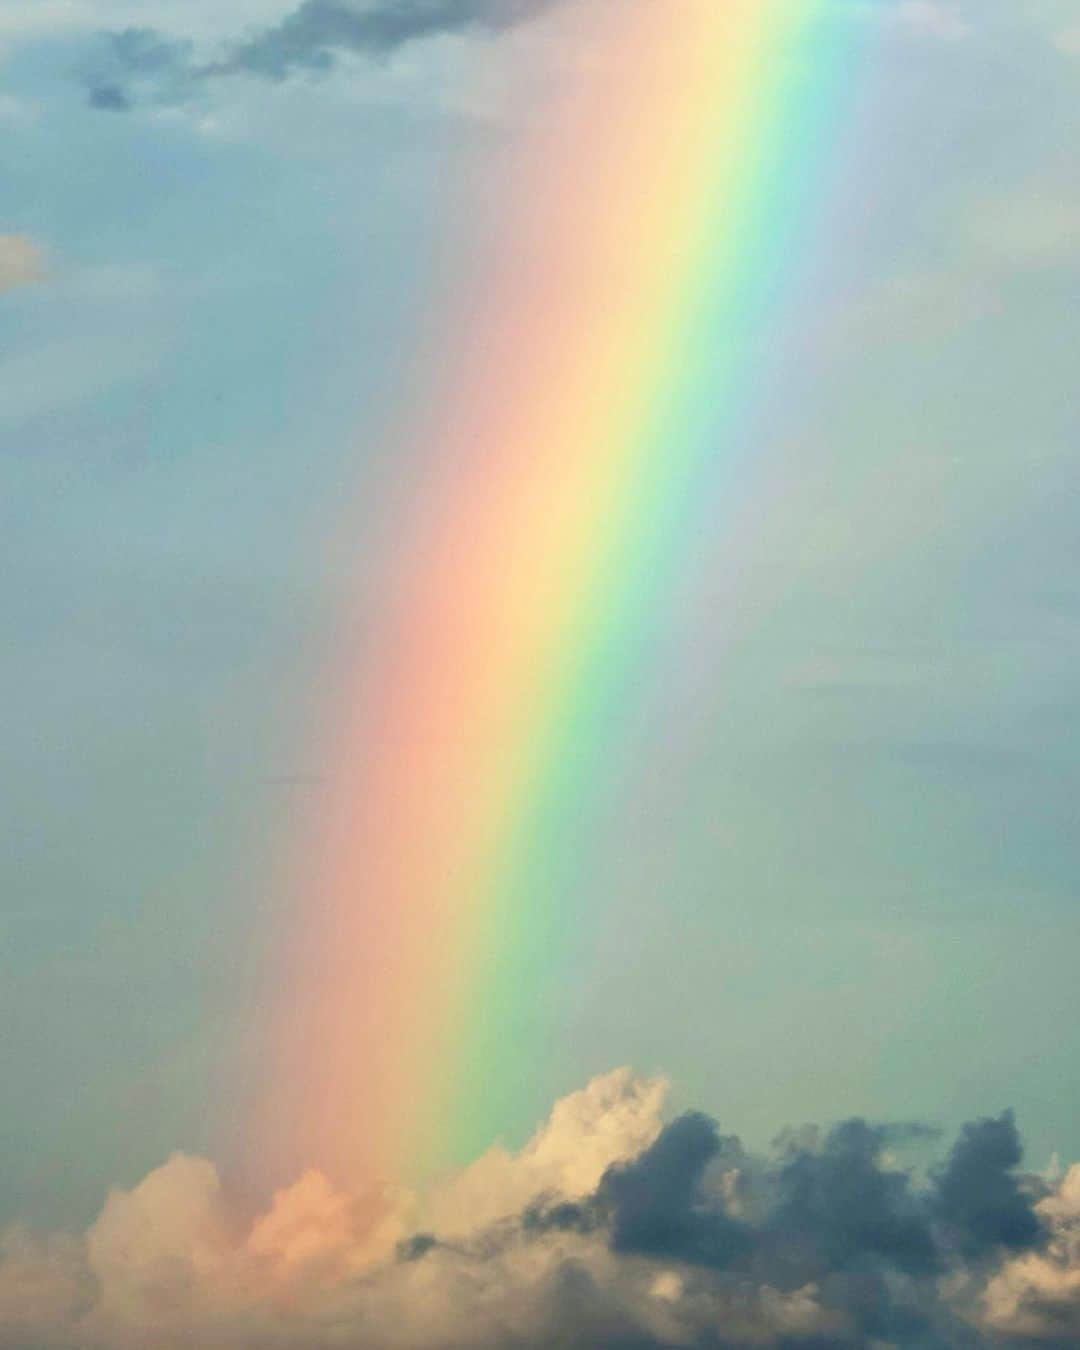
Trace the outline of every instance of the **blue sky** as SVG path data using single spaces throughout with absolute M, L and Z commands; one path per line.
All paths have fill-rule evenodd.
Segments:
M 346 53 L 331 72 L 273 81 L 242 73 L 176 92 L 147 76 L 125 112 L 91 109 L 87 96 L 107 62 L 103 31 L 144 24 L 204 52 L 281 21 L 290 4 L 93 0 L 0 0 L 0 601 L 5 637 L 0 692 L 5 807 L 0 824 L 1 1215 L 53 1223 L 85 1219 L 111 1183 L 130 1183 L 177 1147 L 213 1153 L 239 1068 L 233 1055 L 291 830 L 310 798 L 318 701 L 343 646 L 365 642 L 395 545 L 391 511 L 415 468 L 387 429 L 453 331 L 430 330 L 458 276 L 483 261 L 485 223 L 445 211 L 463 175 L 496 191 L 507 155 L 551 88 L 574 77 L 572 0 L 514 31 L 425 38 L 377 60 Z M 591 896 L 554 998 L 567 1031 L 507 1130 L 520 1138 L 556 1095 L 621 1062 L 670 1074 L 677 1092 L 755 1142 L 791 1122 L 864 1114 L 944 1123 L 1015 1106 L 1034 1158 L 1080 1155 L 1077 812 L 1080 625 L 1076 363 L 1080 290 L 1080 26 L 1069 2 L 843 5 L 846 21 L 878 29 L 845 133 L 821 249 L 770 406 L 753 430 L 751 518 L 708 537 L 661 622 L 664 677 L 629 739 L 610 799 L 597 804 L 583 874 Z

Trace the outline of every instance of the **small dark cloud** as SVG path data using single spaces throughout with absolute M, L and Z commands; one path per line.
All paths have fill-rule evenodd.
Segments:
M 407 1263 L 418 1261 L 438 1247 L 438 1241 L 432 1234 L 420 1233 L 402 1241 L 397 1247 L 397 1257 L 400 1262 Z
M 747 1248 L 747 1238 L 743 1225 L 729 1217 L 721 1204 L 703 1194 L 706 1169 L 724 1153 L 735 1159 L 741 1154 L 737 1140 L 722 1138 L 714 1122 L 700 1113 L 688 1113 L 669 1125 L 650 1148 L 634 1162 L 614 1167 L 603 1178 L 596 1198 L 600 1211 L 609 1217 L 612 1247 L 615 1251 L 662 1257 L 724 1269 Z
M 532 1204 L 524 1212 L 520 1221 L 524 1233 L 532 1235 L 555 1231 L 564 1232 L 589 1233 L 601 1226 L 596 1204 L 583 1204 L 572 1202 L 552 1202 L 548 1200 Z
M 191 42 L 169 38 L 153 29 L 133 28 L 104 35 L 102 64 L 106 71 L 92 81 L 88 100 L 95 108 L 122 111 L 141 99 L 154 102 L 178 103 L 209 81 L 239 74 L 279 82 L 297 73 L 318 74 L 331 70 L 342 54 L 384 59 L 410 43 L 440 35 L 503 32 L 532 18 L 554 5 L 558 0 L 306 0 L 279 22 L 228 47 L 216 61 L 198 62 Z
M 1022 1147 L 1012 1111 L 1006 1111 L 1000 1117 L 983 1119 L 965 1126 L 937 1180 L 936 1215 L 957 1235 L 962 1250 L 971 1260 L 1002 1250 L 1019 1251 L 1035 1247 L 1044 1235 L 1034 1205 L 1039 1196 L 1032 1194 L 1030 1181 L 1025 1184 L 1018 1171 L 1022 1156 Z
M 132 105 L 130 100 L 123 90 L 115 85 L 103 85 L 90 90 L 88 97 L 91 106 L 100 110 L 121 112 L 129 110 Z

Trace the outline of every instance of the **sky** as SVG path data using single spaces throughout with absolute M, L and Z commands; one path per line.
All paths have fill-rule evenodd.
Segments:
M 761 1161 L 780 1132 L 815 1120 L 827 1131 L 801 1154 L 815 1168 L 846 1148 L 890 1178 L 892 1135 L 827 1135 L 842 1120 L 918 1122 L 944 1131 L 937 1188 L 899 1206 L 945 1252 L 989 1241 L 949 1187 L 951 1143 L 1016 1118 L 1030 1173 L 999 1165 L 1012 1226 L 995 1274 L 969 1254 L 986 1335 L 1050 1336 L 1008 1300 L 1042 1278 L 1052 1231 L 1061 1282 L 1079 1188 L 1044 1169 L 1080 1158 L 1080 994 L 1078 990 L 1080 555 L 1073 504 L 1080 489 L 1075 361 L 1080 322 L 1080 17 L 1070 0 L 836 0 L 837 16 L 867 34 L 779 374 L 749 431 L 742 510 L 700 533 L 651 633 L 662 675 L 618 746 L 619 766 L 588 818 L 573 927 L 536 1023 L 557 1028 L 544 1061 L 519 1065 L 495 1160 L 525 1170 L 537 1125 L 592 1080 L 646 1120 L 573 1184 L 497 1181 L 512 1198 L 486 1216 L 539 1232 L 545 1273 L 557 1233 L 612 1295 L 590 1345 L 706 1344 L 714 1290 L 679 1272 L 661 1290 L 679 1333 L 635 1312 L 648 1244 L 618 1226 L 668 1129 L 705 1168 L 735 1135 L 771 1200 L 741 1217 L 715 1203 L 707 1244 L 771 1253 L 781 1163 Z M 396 512 L 427 462 L 400 432 L 400 415 L 446 360 L 489 258 L 510 163 L 551 103 L 590 75 L 581 13 L 656 0 L 332 4 L 325 0 L 0 0 L 0 726 L 4 809 L 0 817 L 0 1227 L 95 1235 L 0 1262 L 0 1332 L 19 1260 L 81 1289 L 85 1244 L 112 1271 L 139 1184 L 214 1198 L 238 1150 L 232 1125 L 268 931 L 296 888 L 293 845 L 321 801 L 329 705 L 347 652 L 375 657 L 379 615 L 403 545 Z M 849 1344 L 809 1293 L 800 1307 L 769 1305 L 769 1344 Z M 145 1327 L 121 1295 L 93 1315 L 102 1346 L 146 1345 Z M 850 1344 L 965 1345 L 918 1294 L 935 1334 L 859 1329 Z M 34 1320 L 20 1302 L 16 1345 L 99 1344 Z M 502 1286 L 533 1289 L 530 1258 L 498 1249 Z M 371 1317 L 393 1319 L 408 1271 L 394 1269 Z M 281 1328 L 197 1344 L 291 1346 Z M 575 1344 L 546 1302 L 537 1344 Z M 544 1218 L 535 1205 L 559 1188 L 581 1211 Z M 929 1248 L 899 1263 L 916 1284 L 939 1259 Z M 385 1343 L 441 1345 L 430 1325 Z M 670 1082 L 664 1129 L 651 1076 Z M 228 1288 L 249 1285 L 230 1246 Z M 647 1078 L 602 1077 L 628 1063 Z M 393 1241 L 419 1229 L 394 1217 Z

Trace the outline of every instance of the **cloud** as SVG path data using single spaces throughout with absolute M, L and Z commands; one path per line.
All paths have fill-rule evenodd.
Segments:
M 280 21 L 228 46 L 216 60 L 199 62 L 193 43 L 149 28 L 133 27 L 105 35 L 105 52 L 89 82 L 89 103 L 103 111 L 124 112 L 141 97 L 157 102 L 180 102 L 208 81 L 242 74 L 277 82 L 297 73 L 323 73 L 331 69 L 343 53 L 381 59 L 416 41 L 442 35 L 477 33 L 495 34 L 521 24 L 551 7 L 557 0 L 305 0 Z
M 40 245 L 25 235 L 12 234 L 0 235 L 0 294 L 17 287 L 42 281 L 46 272 L 46 256 Z
M 667 1084 L 661 1079 L 642 1079 L 624 1067 L 598 1079 L 556 1104 L 549 1120 L 520 1153 L 514 1155 L 498 1145 L 435 1192 L 428 1202 L 428 1220 L 441 1231 L 457 1232 L 487 1226 L 524 1211 L 546 1196 L 557 1196 L 564 1201 L 580 1201 L 593 1194 L 610 1168 L 624 1160 L 640 1156 L 660 1135 Z
M 132 105 L 130 98 L 119 86 L 110 84 L 96 86 L 88 93 L 88 99 L 91 106 L 99 110 L 120 112 L 129 110 Z
M 645 1153 L 630 1163 L 616 1164 L 604 1175 L 597 1193 L 598 1210 L 609 1227 L 613 1251 L 672 1259 L 723 1270 L 745 1251 L 749 1240 L 745 1225 L 729 1215 L 725 1204 L 697 1204 L 707 1168 L 727 1152 L 734 1164 L 742 1154 L 736 1139 L 722 1140 L 714 1122 L 699 1113 L 689 1113 L 667 1127 Z
M 934 1138 L 924 1127 L 878 1126 L 859 1120 L 784 1135 L 769 1156 L 755 1156 L 701 1112 L 662 1122 L 665 1083 L 619 1070 L 565 1099 L 520 1153 L 496 1148 L 425 1197 L 383 1188 L 359 1195 L 344 1193 L 315 1171 L 278 1193 L 254 1220 L 241 1214 L 211 1162 L 178 1154 L 132 1189 L 114 1191 L 85 1235 L 36 1239 L 14 1228 L 0 1245 L 0 1347 L 7 1350 L 537 1350 L 734 1350 L 739 1347 L 805 1350 L 982 1350 L 1023 1345 L 1074 1346 L 1080 1333 L 1080 1167 L 1052 1180 L 1022 1174 L 1019 1136 L 1010 1113 L 968 1124 L 941 1165 L 924 1173 L 899 1161 Z
M 100 1292 L 90 1319 L 97 1326 L 109 1328 L 120 1345 L 129 1326 L 136 1333 L 170 1323 L 183 1308 L 183 1316 L 197 1322 L 208 1320 L 226 1291 L 231 1251 L 230 1222 L 216 1169 L 208 1161 L 177 1155 L 129 1192 L 113 1192 L 86 1237 L 86 1260 Z
M 1036 1205 L 1037 1215 L 1049 1235 L 1044 1246 L 1006 1263 L 990 1281 L 983 1295 L 983 1316 L 987 1325 L 1002 1335 L 1045 1345 L 1075 1345 L 1080 1343 L 1080 1166 L 1074 1166 L 1056 1188 Z
M 1012 1112 L 1007 1112 L 995 1119 L 986 1119 L 965 1126 L 938 1181 L 937 1214 L 954 1231 L 968 1257 L 979 1257 L 990 1251 L 1032 1249 L 1041 1238 L 1041 1226 L 1029 1191 L 1022 1187 L 1016 1172 L 1023 1153 Z

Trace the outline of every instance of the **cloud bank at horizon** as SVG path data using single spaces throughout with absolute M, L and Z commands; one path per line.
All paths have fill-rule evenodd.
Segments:
M 557 1104 L 549 1120 L 519 1154 L 497 1147 L 423 1198 L 387 1189 L 349 1196 L 314 1171 L 279 1193 L 255 1221 L 239 1219 L 211 1162 L 178 1154 L 130 1191 L 114 1191 L 85 1235 L 38 1238 L 12 1228 L 0 1244 L 0 1347 L 7 1350 L 371 1350 L 641 1350 L 773 1347 L 777 1350 L 988 1350 L 992 1347 L 1074 1347 L 1080 1337 L 1080 1166 L 1050 1180 L 1020 1171 L 1021 1147 L 1011 1112 L 967 1125 L 943 1159 L 921 1175 L 899 1159 L 928 1145 L 934 1131 L 851 1120 L 823 1132 L 808 1128 L 783 1135 L 769 1157 L 755 1156 L 700 1112 L 663 1123 L 665 1084 L 618 1070 Z

